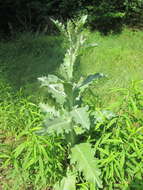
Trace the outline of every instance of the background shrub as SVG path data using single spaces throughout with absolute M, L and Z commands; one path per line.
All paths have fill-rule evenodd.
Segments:
M 121 0 L 117 1 L 105 0 L 90 1 L 84 0 L 77 1 L 73 0 L 70 1 L 66 0 L 57 0 L 53 1 L 47 0 L 35 0 L 37 1 L 32 0 L 28 1 L 29 0 L 16 0 L 14 1 L 10 0 L 0 1 L 0 24 L 1 32 L 8 33 L 12 34 L 18 31 L 41 31 L 50 33 L 56 30 L 49 18 L 53 17 L 57 19 L 65 21 L 70 18 L 72 18 L 80 14 L 89 14 L 89 26 L 93 29 L 98 29 L 104 33 L 109 33 L 107 32 L 113 31 L 117 32 L 121 30 L 123 24 L 128 24 L 134 26 L 142 27 L 143 23 L 142 24 L 143 12 L 143 0 Z

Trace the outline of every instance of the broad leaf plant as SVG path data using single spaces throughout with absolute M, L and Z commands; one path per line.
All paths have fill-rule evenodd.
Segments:
M 79 20 L 71 20 L 65 25 L 56 20 L 52 20 L 58 28 L 68 41 L 69 47 L 66 52 L 63 62 L 60 66 L 58 75 L 54 75 L 50 74 L 46 77 L 42 77 L 38 78 L 41 83 L 41 86 L 47 88 L 49 94 L 51 95 L 55 102 L 55 106 L 51 106 L 48 104 L 41 103 L 40 106 L 46 114 L 44 122 L 44 126 L 38 133 L 42 135 L 61 135 L 67 142 L 69 149 L 69 156 L 70 162 L 67 168 L 67 175 L 59 182 L 55 186 L 55 190 L 76 190 L 77 176 L 82 175 L 85 181 L 86 181 L 90 184 L 96 189 L 102 188 L 102 182 L 100 176 L 101 173 L 98 166 L 98 160 L 95 158 L 91 143 L 86 140 L 81 140 L 80 136 L 82 137 L 84 133 L 89 134 L 92 126 L 91 122 L 90 113 L 88 106 L 83 106 L 82 101 L 82 97 L 84 92 L 89 86 L 94 81 L 104 76 L 103 74 L 98 73 L 89 75 L 86 79 L 81 78 L 77 83 L 74 79 L 74 68 L 80 48 L 85 47 L 85 37 L 83 31 L 83 26 L 86 22 L 87 16 L 83 15 Z

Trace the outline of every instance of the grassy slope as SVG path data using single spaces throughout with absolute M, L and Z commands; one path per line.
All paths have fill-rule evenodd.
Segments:
M 128 83 L 132 80 L 139 80 L 143 78 L 143 42 L 142 44 L 143 38 L 143 32 L 139 31 L 138 32 L 134 32 L 129 30 L 124 30 L 123 34 L 117 35 L 113 35 L 104 37 L 100 35 L 97 33 L 91 33 L 89 36 L 89 40 L 87 40 L 91 43 L 94 42 L 98 42 L 98 47 L 95 48 L 91 50 L 86 51 L 81 58 L 81 68 L 82 72 L 86 74 L 89 73 L 100 72 L 104 73 L 108 75 L 108 81 L 105 82 L 102 86 L 102 90 L 104 89 L 106 90 L 113 87 L 120 87 L 127 86 Z
M 116 35 L 106 36 L 102 36 L 98 33 L 90 33 L 88 36 L 88 42 L 93 43 L 97 42 L 99 47 L 89 48 L 82 51 L 82 55 L 80 57 L 80 69 L 83 75 L 97 72 L 101 72 L 107 74 L 108 78 L 105 82 L 100 85 L 100 91 L 108 91 L 109 88 L 126 86 L 131 80 L 142 79 L 143 73 L 143 42 L 142 44 L 143 36 L 143 32 L 139 31 L 135 32 L 128 30 L 124 30 L 122 34 Z M 36 38 L 28 34 L 24 35 L 16 40 L 5 43 L 0 42 L 0 65 L 1 77 L 8 81 L 14 88 L 17 88 L 25 86 L 28 93 L 32 93 L 38 89 L 37 82 L 37 77 L 56 71 L 58 66 L 61 62 L 63 58 L 64 54 L 64 48 L 62 48 L 62 39 L 59 37 L 40 36 Z

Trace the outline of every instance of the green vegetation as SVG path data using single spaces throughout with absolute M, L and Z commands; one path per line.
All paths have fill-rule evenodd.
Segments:
M 97 72 L 104 72 L 105 75 L 107 75 L 107 79 L 102 82 L 98 85 L 97 84 L 98 89 L 98 93 L 106 99 L 106 102 L 109 101 L 109 95 L 112 100 L 116 98 L 114 93 L 112 97 L 108 94 L 110 88 L 119 88 L 126 87 L 134 80 L 142 80 L 143 72 L 143 53 L 142 55 L 143 47 L 142 41 L 143 37 L 143 31 L 135 31 L 127 29 L 123 29 L 125 30 L 120 35 L 116 35 L 102 36 L 98 33 L 89 33 L 88 43 L 97 43 L 98 45 L 97 47 L 90 49 L 90 48 L 85 50 L 80 57 L 80 69 L 82 74 L 85 75 Z M 97 92 L 97 90 L 94 91 Z
M 123 33 L 116 35 L 103 36 L 96 32 L 90 32 L 86 31 L 87 39 L 87 43 L 99 44 L 98 46 L 86 48 L 81 50 L 77 67 L 81 74 L 85 76 L 91 74 L 98 72 L 103 72 L 109 77 L 106 81 L 99 86 L 104 88 L 101 89 L 107 92 L 109 88 L 120 87 L 125 87 L 133 80 L 141 80 L 143 75 L 143 71 L 142 67 L 143 63 L 143 43 L 142 45 L 143 31 L 135 31 L 128 29 L 124 29 Z M 29 33 L 27 34 L 19 35 L 15 40 L 7 42 L 0 42 L 0 63 L 1 67 L 0 69 L 2 78 L 4 78 L 13 88 L 17 89 L 21 87 L 25 89 L 30 96 L 30 89 L 33 94 L 38 90 L 37 78 L 52 73 L 56 72 L 59 65 L 62 61 L 64 57 L 65 51 L 65 46 L 62 37 L 58 36 L 47 36 L 43 35 L 35 36 Z
M 0 95 L 1 102 L 0 103 L 0 172 L 0 188 L 8 190 L 13 189 L 15 190 L 32 188 L 36 189 L 40 189 L 44 187 L 48 184 L 49 187 L 59 179 L 63 175 L 64 171 L 64 165 L 65 151 L 61 144 L 61 139 L 57 137 L 58 138 L 48 137 L 40 137 L 33 133 L 37 130 L 42 126 L 42 121 L 43 117 L 38 106 L 30 101 L 31 97 L 24 97 L 21 90 L 15 94 L 11 87 L 1 82 L 0 85 L 1 92 Z
M 76 82 L 74 75 L 74 69 L 77 57 L 79 53 L 80 48 L 84 45 L 85 41 L 85 37 L 82 33 L 83 27 L 88 16 L 83 16 L 79 21 L 73 22 L 69 21 L 66 27 L 57 21 L 53 21 L 58 27 L 61 31 L 69 43 L 69 47 L 66 52 L 65 56 L 64 61 L 60 66 L 59 71 L 59 77 L 55 75 L 48 75 L 48 77 L 40 77 L 39 80 L 41 81 L 42 87 L 45 87 L 55 102 L 53 106 L 46 104 L 41 104 L 41 107 L 46 114 L 45 121 L 44 119 L 45 127 L 37 133 L 39 134 L 50 135 L 54 136 L 55 134 L 60 135 L 65 139 L 68 149 L 69 154 L 68 157 L 70 159 L 69 163 L 67 167 L 67 176 L 63 178 L 59 185 L 57 183 L 55 189 L 76 189 L 76 183 L 81 179 L 81 172 L 84 176 L 85 180 L 89 183 L 94 187 L 102 188 L 102 182 L 100 178 L 101 173 L 99 169 L 97 159 L 94 158 L 94 152 L 92 149 L 92 144 L 89 143 L 87 139 L 89 138 L 92 133 L 92 122 L 90 114 L 90 110 L 88 110 L 88 107 L 82 105 L 83 103 L 82 98 L 85 91 L 93 81 L 98 79 L 104 76 L 103 74 L 98 74 L 90 75 L 85 79 L 81 79 Z M 83 138 L 84 140 L 80 140 Z
M 53 190 L 95 190 L 99 189 L 110 190 L 114 189 L 127 190 L 134 189 L 143 190 L 143 129 L 142 125 L 143 121 L 143 81 L 130 83 L 133 80 L 138 80 L 142 79 L 142 54 L 143 46 L 141 42 L 143 35 L 142 31 L 134 31 L 125 29 L 123 33 L 119 35 L 102 36 L 98 33 L 93 33 L 86 31 L 82 31 L 84 17 L 74 25 L 71 21 L 67 24 L 67 28 L 57 22 L 56 23 L 60 28 L 68 37 L 69 43 L 60 36 L 34 36 L 31 34 L 26 34 L 18 37 L 12 41 L 0 43 L 0 70 L 1 74 L 0 79 L 0 171 L 0 188 L 6 190 L 26 190 L 31 189 L 44 190 L 48 189 Z M 39 78 L 44 89 L 38 88 L 39 84 L 35 78 Z M 86 44 L 81 36 L 86 36 L 87 39 Z M 44 115 L 38 105 L 42 101 L 40 105 L 45 114 Z M 101 72 L 108 76 L 103 78 Z M 112 88 L 111 93 L 108 89 Z M 83 78 L 79 79 L 82 74 Z M 59 128 L 55 128 L 58 124 Z
M 108 75 L 109 77 L 108 82 L 104 85 L 104 89 L 106 84 L 107 84 L 109 88 L 112 87 L 125 87 L 132 80 L 141 80 L 143 75 L 142 67 L 143 63 L 143 54 L 142 56 L 143 47 L 142 43 L 143 33 L 142 31 L 134 31 L 127 29 L 125 29 L 122 33 L 121 35 L 110 35 L 106 37 L 102 36 L 98 33 L 90 33 L 89 36 L 87 44 L 88 43 L 97 43 L 98 45 L 96 48 L 83 51 L 83 55 L 81 57 L 81 65 L 82 73 L 85 74 L 97 72 L 103 72 L 103 67 L 104 69 L 104 73 Z
M 53 0 L 55 1 L 47 0 L 20 0 L 22 1 L 16 0 L 14 1 L 10 0 L 0 1 L 0 33 L 7 36 L 8 34 L 15 35 L 19 31 L 32 31 L 48 33 L 55 33 L 55 28 L 51 22 L 50 17 L 66 22 L 70 18 L 74 18 L 83 14 L 88 14 L 89 16 L 87 25 L 91 28 L 100 30 L 102 33 L 106 34 L 112 31 L 116 33 L 121 31 L 124 24 L 131 25 L 135 27 L 142 28 L 143 26 L 143 0 L 99 0 L 93 1 L 77 0 L 79 1 L 71 0 L 70 1 L 64 0 Z

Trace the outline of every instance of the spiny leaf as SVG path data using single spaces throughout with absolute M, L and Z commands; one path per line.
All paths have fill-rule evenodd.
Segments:
M 69 43 L 69 48 L 68 48 L 64 58 L 63 64 L 61 64 L 60 69 L 60 73 L 67 81 L 71 81 L 71 80 L 73 76 L 73 70 L 74 64 L 76 60 L 76 58 L 78 54 L 79 49 L 83 44 L 85 41 L 82 34 L 81 35 L 81 30 L 83 30 L 83 26 L 87 18 L 87 15 L 83 15 L 78 21 L 72 21 L 70 20 L 68 21 L 66 26 L 65 26 L 61 23 L 57 21 L 52 20 L 57 26 L 61 32 L 67 39 Z
M 83 28 L 84 24 L 85 24 L 87 19 L 87 15 L 83 15 L 82 17 L 81 15 L 81 18 L 75 22 L 76 26 L 75 29 L 75 33 L 78 33 L 76 34 L 80 33 Z
M 52 96 L 52 97 L 56 99 L 57 103 L 62 104 L 65 102 L 66 96 L 65 92 L 64 91 L 63 81 L 56 76 L 54 75 L 48 75 L 48 77 L 41 77 L 37 79 L 42 83 L 41 86 L 43 86 L 47 87 L 49 92 Z
M 67 34 L 66 27 L 63 25 L 65 24 L 63 24 L 57 20 L 55 20 L 51 18 L 51 20 L 57 27 L 62 34 L 66 36 Z
M 71 124 L 71 120 L 70 116 L 68 119 L 68 117 L 64 118 L 60 117 L 62 118 L 56 118 L 52 120 L 47 119 L 46 121 L 45 119 L 45 125 L 46 127 L 36 133 L 43 135 L 47 133 L 50 134 L 51 134 L 55 133 L 60 134 L 64 132 L 68 133 L 72 130 L 71 126 L 72 128 Z
M 86 111 L 88 110 L 87 107 L 82 107 L 80 108 L 74 108 L 71 112 L 71 116 L 72 116 L 74 121 L 78 124 L 81 124 L 82 127 L 89 130 L 90 126 L 89 113 Z
M 68 81 L 70 81 L 72 79 L 73 75 L 73 70 L 76 59 L 78 55 L 79 48 L 84 44 L 85 40 L 83 36 L 84 35 L 79 35 L 81 36 L 77 36 L 75 41 L 77 42 L 73 43 L 71 42 L 70 46 L 65 55 L 64 60 L 62 65 L 61 63 L 60 69 L 59 69 L 62 76 Z M 70 34 L 68 35 L 73 35 L 71 34 Z M 72 38 L 71 41 L 73 40 Z
M 64 88 L 62 84 L 50 84 L 48 87 L 49 91 L 59 104 L 63 104 L 65 102 L 66 96 L 65 91 L 64 93 Z
M 66 80 L 70 80 L 72 78 L 73 70 L 73 66 L 75 62 L 77 54 L 77 52 L 75 51 L 76 50 L 70 47 L 67 51 L 65 55 L 63 64 L 61 64 L 60 69 L 59 68 L 61 74 Z
M 75 183 L 76 183 L 76 179 L 75 175 L 70 175 L 68 176 L 63 178 L 61 182 L 62 183 L 58 183 L 54 186 L 54 190 L 76 190 Z
M 95 121 L 94 121 L 96 125 L 98 122 L 102 122 L 106 119 L 110 120 L 111 119 L 117 116 L 112 112 L 108 110 L 102 110 L 100 111 L 96 111 L 92 113 L 94 117 Z
M 89 43 L 91 44 L 86 44 L 83 46 L 84 48 L 97 47 L 99 45 L 96 43 Z
M 89 75 L 84 81 L 82 76 L 74 88 L 74 93 L 73 91 L 75 98 L 76 96 L 76 100 L 79 101 L 81 100 L 82 94 L 85 90 L 86 89 L 88 88 L 90 84 L 92 84 L 95 80 L 106 76 L 101 73 L 97 73 L 95 74 Z
M 97 161 L 98 160 L 94 158 L 94 154 L 93 149 L 92 149 L 90 144 L 88 143 L 80 143 L 82 144 L 75 145 L 71 150 L 71 164 L 76 164 L 77 167 L 79 171 L 83 172 L 83 174 L 88 182 L 96 185 L 100 188 L 102 188 L 102 182 L 100 178 L 100 173 L 101 173 L 98 167 Z
M 49 106 L 48 104 L 40 103 L 39 105 L 41 109 L 44 113 L 49 113 L 53 115 L 55 117 L 59 117 L 59 113 L 60 115 L 59 111 L 56 110 L 54 106 Z
M 44 76 L 45 77 L 40 77 L 37 79 L 41 82 L 41 86 L 48 86 L 50 84 L 55 84 L 60 82 L 61 84 L 63 81 L 55 75 L 49 74 L 48 77 Z

